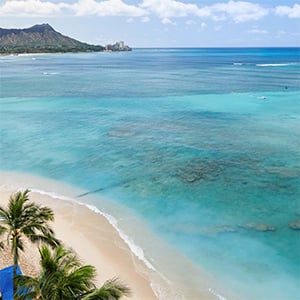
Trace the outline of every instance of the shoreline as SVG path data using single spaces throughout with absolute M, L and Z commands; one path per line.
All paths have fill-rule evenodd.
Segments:
M 114 229 L 104 217 L 97 214 L 84 205 L 69 200 L 61 201 L 45 194 L 43 195 L 35 190 L 31 189 L 30 196 L 30 200 L 36 203 L 50 207 L 54 212 L 55 216 L 55 220 L 51 225 L 55 232 L 57 238 L 61 240 L 66 247 L 71 248 L 76 252 L 83 264 L 89 264 L 94 266 L 97 270 L 96 285 L 100 287 L 105 281 L 114 277 L 119 277 L 119 279 L 130 287 L 132 291 L 132 295 L 131 299 L 137 300 L 142 299 L 157 300 L 149 280 L 144 276 L 138 272 L 135 266 L 141 263 L 132 254 L 129 248 Z M 1 173 L 0 175 L 2 187 L 0 191 L 0 205 L 6 207 L 10 195 L 18 190 L 25 188 L 17 181 L 14 183 L 15 187 L 9 186 L 13 182 L 7 182 Z M 39 255 L 37 251 L 30 251 L 27 256 L 26 251 L 22 254 L 23 258 L 23 262 L 29 259 L 35 271 L 38 271 L 38 260 L 31 258 Z M 4 188 L 6 184 L 6 190 L 3 189 L 3 181 L 5 181 Z M 24 268 L 28 271 L 28 265 Z M 138 267 L 143 269 L 143 266 Z M 7 266 L 12 264 L 8 263 Z
M 42 55 L 61 54 L 73 54 L 92 53 L 117 53 L 130 52 L 133 50 L 108 50 L 104 49 L 106 50 L 96 51 L 73 51 L 59 52 L 61 51 L 53 52 L 23 52 L 17 53 L 19 52 L 9 52 L 3 53 L 5 52 L 0 53 L 0 56 L 23 56 Z
M 194 274 L 193 265 L 189 262 L 184 262 L 181 267 L 173 265 L 175 259 L 177 264 L 176 255 L 172 259 L 166 256 L 168 263 L 163 269 L 161 274 L 160 264 L 156 267 L 159 262 L 152 257 L 149 261 L 144 255 L 143 248 L 141 248 L 119 228 L 117 220 L 109 213 L 101 211 L 94 205 L 77 201 L 73 195 L 78 195 L 81 191 L 52 180 L 21 173 L 7 172 L 0 172 L 0 205 L 6 207 L 10 195 L 18 190 L 28 188 L 30 189 L 30 200 L 49 207 L 53 209 L 55 216 L 55 220 L 52 226 L 58 238 L 63 241 L 66 247 L 73 248 L 83 263 L 95 266 L 97 272 L 96 283 L 99 287 L 106 280 L 117 276 L 123 282 L 131 288 L 132 292 L 131 300 L 165 300 L 169 299 L 178 300 L 219 300 L 237 299 L 234 297 L 226 298 L 220 295 L 219 290 L 223 291 L 207 273 L 200 274 L 199 286 L 185 286 L 180 280 L 184 271 L 187 283 Z M 31 250 L 30 255 L 25 255 L 25 262 L 30 256 L 30 262 L 37 267 L 38 260 L 31 258 L 38 255 L 38 251 L 35 255 Z M 165 273 L 180 273 L 173 278 L 165 277 Z M 160 243 L 160 239 L 152 240 L 154 244 Z M 149 232 L 149 239 L 153 238 Z M 172 249 L 169 256 L 173 256 Z

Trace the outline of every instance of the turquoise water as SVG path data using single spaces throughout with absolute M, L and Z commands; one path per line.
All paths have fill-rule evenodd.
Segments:
M 289 224 L 300 219 L 300 74 L 299 49 L 137 49 L 129 53 L 104 53 L 9 56 L 0 57 L 1 84 L 0 117 L 0 169 L 32 173 L 81 187 L 91 195 L 104 196 L 127 207 L 158 235 L 199 266 L 204 266 L 221 282 L 241 296 L 241 299 L 290 300 L 298 299 L 300 294 L 300 231 L 290 229 Z M 86 195 L 77 198 L 84 203 Z

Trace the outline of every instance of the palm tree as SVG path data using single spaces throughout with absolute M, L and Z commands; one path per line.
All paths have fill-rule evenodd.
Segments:
M 108 280 L 103 284 L 101 288 L 92 290 L 90 290 L 87 294 L 83 295 L 79 298 L 77 299 L 86 300 L 118 300 L 122 298 L 124 296 L 130 296 L 131 292 L 127 285 L 125 285 L 121 282 L 120 282 L 118 278 L 114 278 L 109 280 Z
M 44 242 L 52 246 L 55 246 L 59 244 L 58 240 L 54 238 L 54 233 L 48 223 L 50 221 L 54 221 L 54 212 L 49 208 L 40 206 L 32 202 L 29 202 L 29 190 L 25 190 L 24 192 L 19 191 L 12 195 L 10 197 L 7 209 L 0 207 L 0 233 L 6 233 L 8 246 L 11 246 L 14 268 L 13 273 L 15 279 L 17 272 L 17 266 L 19 258 L 19 250 L 24 251 L 24 238 L 28 239 L 32 242 Z
M 38 300 L 96 300 L 117 300 L 124 296 L 130 296 L 130 289 L 115 278 L 106 282 L 101 288 L 97 289 L 93 283 L 96 274 L 95 267 L 88 265 L 82 266 L 75 253 L 60 246 L 52 251 L 44 244 L 39 250 L 41 258 L 40 264 L 41 266 L 41 272 L 37 278 L 26 276 L 17 276 L 17 282 L 20 289 L 15 299 L 20 300 L 31 298 Z

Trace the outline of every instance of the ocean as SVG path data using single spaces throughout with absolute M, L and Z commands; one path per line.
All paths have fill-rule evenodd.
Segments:
M 141 258 L 168 279 L 184 283 L 186 291 L 202 280 L 197 275 L 198 269 L 203 270 L 232 292 L 232 298 L 212 289 L 219 299 L 268 300 L 297 300 L 300 295 L 300 48 L 232 48 L 190 49 L 135 49 L 131 52 L 0 56 L 0 170 L 26 173 L 55 180 L 85 190 L 81 195 L 74 195 L 74 199 L 90 205 L 113 217 L 133 248 L 142 251 Z M 168 250 L 173 248 L 177 256 L 190 260 L 193 269 L 183 270 L 180 261 L 171 259 Z M 189 296 L 182 289 L 177 299 L 197 300 L 197 293 Z M 155 243 L 146 233 L 148 229 L 161 242 Z M 167 296 L 162 294 L 161 299 L 175 300 Z

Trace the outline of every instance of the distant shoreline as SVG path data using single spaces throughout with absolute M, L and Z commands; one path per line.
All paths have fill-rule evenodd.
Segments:
M 0 54 L 5 54 L 9 55 L 12 54 L 35 53 L 72 53 L 83 52 L 124 51 L 131 51 L 131 49 L 124 41 L 120 41 L 105 46 L 99 45 L 94 45 L 82 42 L 70 37 L 64 35 L 58 32 L 48 24 L 38 24 L 29 28 L 21 29 L 10 29 L 0 28 Z
M 112 53 L 129 52 L 127 51 L 115 51 L 107 50 L 103 50 L 101 51 L 73 51 L 59 52 L 61 51 L 55 52 L 27 52 L 13 53 L 15 52 L 0 53 L 0 56 L 24 56 L 29 55 L 27 56 L 34 55 L 42 55 L 61 54 L 71 54 L 90 53 Z
M 299 49 L 300 52 L 300 46 L 289 46 L 267 47 L 255 47 L 257 46 L 249 47 L 229 47 L 217 46 L 215 47 L 138 47 L 130 48 L 130 50 L 110 50 L 106 49 L 97 51 L 53 51 L 49 52 L 45 51 L 27 52 L 0 52 L 0 56 L 5 56 L 38 55 L 56 54 L 85 53 L 102 53 L 129 52 L 135 50 L 187 50 L 185 49 L 194 50 L 201 49 L 206 50 L 213 49 L 211 50 L 224 49 L 230 50 L 239 49 L 246 49 L 244 50 L 251 49 Z

